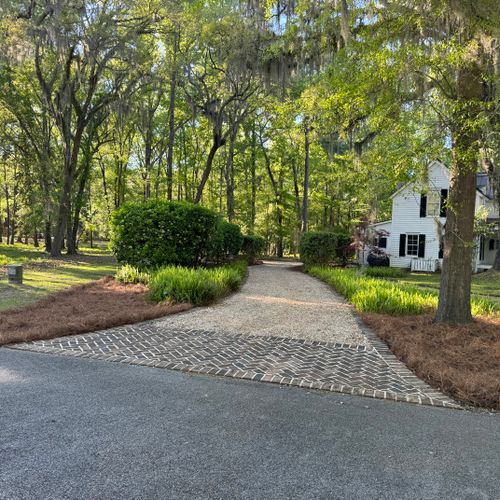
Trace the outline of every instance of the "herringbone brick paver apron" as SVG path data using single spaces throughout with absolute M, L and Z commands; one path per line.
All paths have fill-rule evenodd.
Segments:
M 247 282 L 241 291 L 219 304 L 166 318 L 94 333 L 14 345 L 13 348 L 54 354 L 67 355 L 205 374 L 224 376 L 403 401 L 442 406 L 459 407 L 456 403 L 420 380 L 392 355 L 388 348 L 371 332 L 360 324 L 350 307 L 323 284 L 308 276 L 278 265 L 252 268 Z M 281 288 L 275 284 L 286 280 Z M 306 291 L 296 291 L 302 285 Z

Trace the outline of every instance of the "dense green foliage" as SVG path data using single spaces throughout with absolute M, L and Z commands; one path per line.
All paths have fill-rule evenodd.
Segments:
M 172 266 L 165 267 L 153 273 L 149 282 L 151 299 L 156 302 L 170 300 L 179 303 L 190 303 L 194 305 L 204 305 L 224 296 L 238 288 L 246 273 L 246 264 L 240 261 L 222 267 L 210 268 L 199 268 L 195 269 L 182 267 Z
M 254 264 L 259 257 L 261 257 L 265 250 L 266 242 L 264 238 L 260 236 L 256 235 L 245 235 L 243 239 L 242 250 L 247 260 L 248 264 Z
M 357 310 L 364 312 L 372 312 L 396 315 L 413 314 L 420 314 L 434 310 L 437 306 L 438 298 L 436 291 L 429 289 L 425 289 L 384 279 L 371 278 L 351 269 L 339 269 L 317 266 L 313 266 L 307 271 L 312 275 L 326 282 L 352 303 Z M 488 299 L 474 298 L 472 302 L 473 313 L 479 315 L 495 314 L 499 310 L 498 306 Z
M 218 222 L 216 230 L 210 241 L 210 245 L 208 251 L 208 259 L 217 262 L 224 262 L 232 259 L 238 255 L 242 247 L 243 241 L 243 236 L 240 227 L 236 224 L 220 219 Z
M 338 247 L 338 241 L 337 234 L 330 232 L 307 232 L 302 235 L 300 242 L 299 251 L 301 260 L 307 265 L 318 264 L 326 264 L 333 261 L 337 255 Z
M 112 231 L 111 246 L 119 262 L 142 268 L 170 265 L 197 266 L 209 251 L 211 238 L 217 232 L 218 216 L 215 212 L 203 207 L 185 202 L 171 202 L 156 200 L 151 200 L 144 203 L 130 203 L 124 205 L 114 213 L 111 220 Z

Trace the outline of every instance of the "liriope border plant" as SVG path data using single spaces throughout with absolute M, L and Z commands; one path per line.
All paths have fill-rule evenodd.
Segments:
M 366 276 L 362 271 L 351 269 L 330 268 L 325 266 L 313 266 L 307 269 L 309 273 L 327 283 L 354 305 L 356 309 L 362 312 L 371 312 L 401 315 L 422 314 L 436 309 L 438 301 L 438 295 L 436 291 L 430 290 L 425 290 L 385 279 L 380 279 Z M 472 305 L 473 315 L 491 315 L 499 313 L 498 308 L 491 300 L 479 298 L 472 298 Z

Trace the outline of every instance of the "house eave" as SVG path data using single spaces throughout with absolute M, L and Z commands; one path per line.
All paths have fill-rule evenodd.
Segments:
M 406 188 L 412 184 L 413 184 L 417 181 L 411 181 L 405 183 L 393 193 L 390 197 L 392 199 L 400 193 Z M 438 164 L 443 167 L 447 170 L 449 171 L 449 169 L 442 161 L 438 160 L 433 160 L 428 164 L 427 169 L 428 171 L 434 164 Z
M 392 219 L 390 220 L 389 220 L 373 223 L 368 225 L 368 227 L 373 227 L 387 224 L 392 223 Z

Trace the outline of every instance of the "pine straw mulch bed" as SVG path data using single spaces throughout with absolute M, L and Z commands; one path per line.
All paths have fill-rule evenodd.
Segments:
M 168 303 L 156 304 L 148 302 L 148 289 L 142 284 L 123 284 L 110 277 L 106 277 L 99 280 L 68 288 L 48 296 L 33 304 L 17 309 L 13 309 L 0 312 L 0 345 L 12 343 L 53 338 L 61 336 L 81 334 L 156 318 L 190 309 L 191 304 L 172 304 Z
M 500 317 L 476 318 L 473 323 L 463 326 L 453 326 L 433 323 L 433 316 L 429 314 L 418 316 L 406 316 L 396 317 L 382 314 L 366 313 L 361 316 L 365 323 L 374 330 L 398 358 L 420 377 L 432 386 L 439 389 L 453 398 L 466 404 L 500 411 Z

